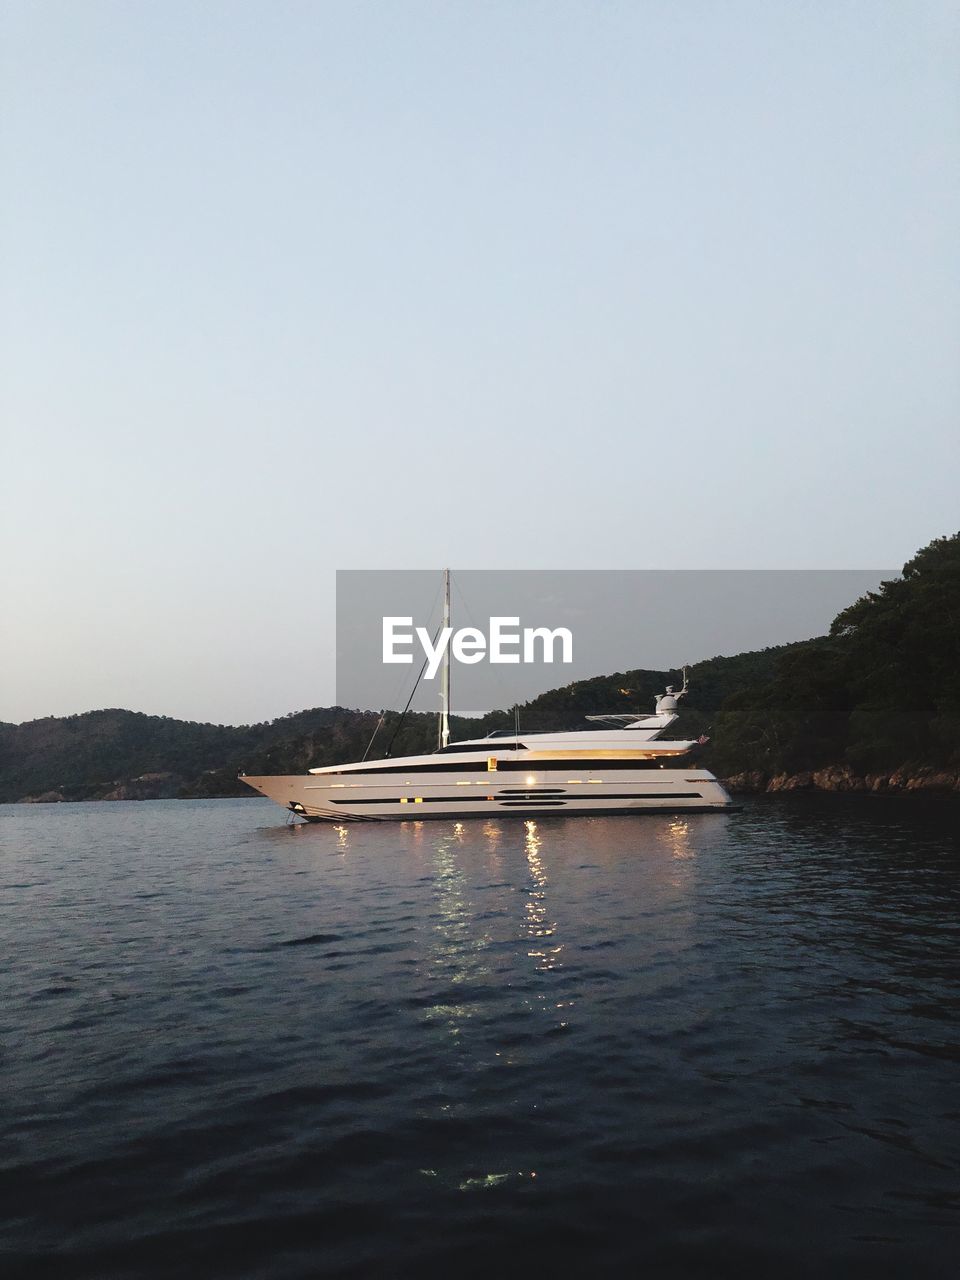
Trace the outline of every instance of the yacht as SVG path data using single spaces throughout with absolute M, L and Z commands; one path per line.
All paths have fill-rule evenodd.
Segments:
M 519 814 L 526 817 L 555 813 L 574 815 L 726 810 L 734 807 L 731 798 L 712 773 L 696 764 L 696 749 L 704 740 L 665 740 L 660 735 L 678 719 L 678 701 L 688 693 L 685 669 L 682 688 L 657 695 L 654 715 L 614 714 L 585 717 L 598 727 L 569 732 L 495 731 L 485 737 L 449 742 L 450 670 L 447 656 L 441 675 L 441 704 L 437 749 L 430 754 L 342 764 L 312 769 L 300 776 L 239 776 L 244 783 L 308 822 L 393 821 L 475 818 Z M 449 623 L 449 571 L 444 572 L 444 625 Z

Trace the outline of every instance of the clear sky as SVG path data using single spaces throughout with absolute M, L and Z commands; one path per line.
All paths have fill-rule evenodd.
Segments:
M 335 568 L 869 568 L 900 564 L 929 539 L 957 529 L 960 164 L 960 8 L 940 0 L 571 3 L 234 0 L 2 0 L 2 479 L 3 563 L 0 719 L 16 720 L 110 706 L 234 723 L 331 701 Z

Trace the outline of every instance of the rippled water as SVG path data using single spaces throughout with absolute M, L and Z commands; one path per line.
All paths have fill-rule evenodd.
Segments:
M 957 806 L 950 801 L 807 796 L 753 800 L 740 814 L 285 828 L 281 811 L 261 800 L 2 807 L 0 930 L 3 946 L 0 1159 L 5 1274 L 34 1274 L 44 1260 L 65 1276 L 381 1276 L 436 1275 L 907 1276 L 953 1276 L 960 1247 L 960 876 Z

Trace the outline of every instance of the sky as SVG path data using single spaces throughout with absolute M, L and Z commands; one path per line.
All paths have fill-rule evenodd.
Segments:
M 795 569 L 899 566 L 930 539 L 958 529 L 960 274 L 960 6 L 940 0 L 509 2 L 223 0 L 1 0 L 0 38 L 1 530 L 0 719 L 14 721 L 110 706 L 233 724 L 332 702 L 336 569 Z

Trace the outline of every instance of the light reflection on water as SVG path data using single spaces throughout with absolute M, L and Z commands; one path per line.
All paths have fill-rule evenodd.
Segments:
M 489 971 L 482 957 L 490 939 L 476 924 L 468 899 L 465 874 L 458 855 L 465 838 L 464 823 L 455 823 L 441 831 L 433 840 L 434 900 L 436 909 L 429 972 L 432 980 L 458 988 L 463 987 L 468 998 L 470 985 L 483 979 Z M 464 1022 L 473 1015 L 474 1009 L 470 999 L 434 1004 L 427 1011 L 428 1018 L 443 1019 L 452 1037 L 459 1037 Z
M 525 834 L 524 847 L 532 884 L 528 891 L 526 906 L 526 925 L 528 935 L 535 943 L 527 953 L 535 962 L 535 969 L 541 972 L 559 968 L 561 964 L 558 958 L 563 949 L 562 943 L 550 944 L 545 940 L 555 938 L 557 928 L 556 921 L 548 921 L 547 898 L 548 879 L 544 850 L 544 842 L 535 820 L 527 820 L 525 824 Z
M 367 825 L 286 829 L 283 814 L 262 801 L 6 807 L 0 869 L 2 1177 L 4 1228 L 13 1265 L 70 1276 L 381 1275 L 386 1257 L 398 1274 L 509 1274 L 520 1256 L 558 1274 L 599 1274 L 927 1277 L 952 1275 L 960 1226 L 957 1083 L 960 1060 L 960 863 L 955 806 L 833 797 L 749 802 L 741 815 Z M 292 1250 L 288 1271 L 275 1241 Z

